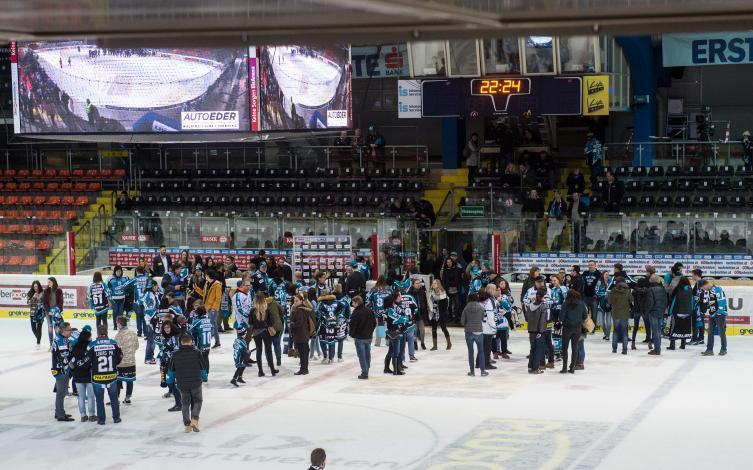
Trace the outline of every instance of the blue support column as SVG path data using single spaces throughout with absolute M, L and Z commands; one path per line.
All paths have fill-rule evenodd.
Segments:
M 657 61 L 656 55 L 652 45 L 650 36 L 627 36 L 615 38 L 617 42 L 621 47 L 630 66 L 631 76 L 631 90 L 633 95 L 647 95 L 649 99 L 649 104 L 634 104 L 632 108 L 634 123 L 634 142 L 650 142 L 650 135 L 656 135 L 657 123 L 656 97 L 657 81 L 657 70 L 660 65 Z M 642 152 L 636 144 L 633 151 L 633 166 L 652 166 L 654 157 L 654 146 L 642 146 Z
M 446 117 L 442 119 L 442 160 L 444 169 L 456 169 L 460 167 L 459 162 L 461 135 L 461 128 L 462 122 L 459 118 L 451 117 Z

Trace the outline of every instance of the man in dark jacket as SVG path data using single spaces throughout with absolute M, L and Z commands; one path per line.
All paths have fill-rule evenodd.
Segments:
M 618 181 L 610 169 L 607 173 L 606 179 L 603 190 L 603 202 L 605 211 L 610 212 L 619 212 L 621 202 L 624 192 L 624 187 L 622 182 Z
M 646 266 L 646 276 L 639 279 L 633 292 L 633 300 L 634 304 L 633 315 L 633 328 L 631 346 L 631 350 L 636 350 L 635 340 L 638 332 L 641 318 L 643 318 L 646 335 L 643 343 L 650 343 L 651 329 L 646 307 L 646 302 L 648 290 L 650 286 L 649 279 L 651 275 L 655 273 L 654 267 Z
M 161 245 L 159 249 L 159 254 L 155 256 L 152 261 L 152 276 L 163 276 L 171 271 L 172 266 L 172 262 L 171 258 L 169 254 L 167 254 L 167 250 L 165 245 Z
M 357 262 L 353 259 L 345 268 L 347 275 L 343 287 L 343 292 L 351 298 L 358 296 L 365 296 L 366 280 L 364 276 L 357 268 Z
M 370 366 L 370 348 L 374 330 L 376 327 L 376 320 L 373 312 L 365 306 L 362 297 L 357 296 L 352 299 L 352 304 L 355 308 L 350 321 L 350 335 L 354 340 L 357 353 L 361 369 L 361 374 L 357 377 L 360 379 L 368 379 L 368 373 Z
M 202 394 L 202 383 L 208 379 L 207 366 L 201 352 L 194 348 L 191 336 L 183 335 L 180 339 L 180 347 L 174 354 L 168 366 L 167 379 L 167 384 L 176 384 L 181 394 L 183 420 L 186 432 L 200 432 L 198 423 L 203 399 Z
M 535 300 L 530 304 L 524 305 L 524 313 L 528 328 L 530 345 L 531 347 L 529 356 L 528 373 L 535 374 L 543 373 L 544 367 L 539 365 L 544 364 L 544 356 L 546 349 L 544 341 L 544 334 L 546 330 L 546 325 L 548 317 L 548 307 L 544 302 L 544 298 L 547 292 L 545 288 L 537 289 Z
M 544 214 L 544 203 L 536 189 L 531 189 L 527 196 L 524 200 L 522 206 L 522 214 L 525 220 L 525 243 L 530 249 L 535 251 L 538 232 L 538 225 L 540 220 Z
M 608 294 L 608 301 L 612 308 L 612 314 L 614 329 L 612 340 L 612 352 L 616 354 L 618 342 L 622 341 L 622 354 L 627 355 L 628 333 L 628 326 L 633 298 L 631 291 L 623 276 L 618 277 L 614 287 Z
M 668 299 L 666 291 L 659 277 L 654 273 L 650 279 L 650 288 L 648 289 L 646 303 L 646 312 L 649 318 L 652 332 L 653 349 L 648 353 L 651 355 L 661 355 L 661 340 L 662 334 L 661 327 L 661 323 L 668 306 Z
M 296 295 L 293 299 L 290 327 L 290 331 L 295 347 L 298 352 L 300 363 L 299 371 L 295 372 L 294 375 L 306 375 L 310 372 L 308 370 L 309 356 L 309 339 L 315 329 L 315 323 L 312 317 L 312 310 L 309 306 L 305 304 L 301 295 Z

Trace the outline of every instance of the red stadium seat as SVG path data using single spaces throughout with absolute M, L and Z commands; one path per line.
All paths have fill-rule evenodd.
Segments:
M 7 265 L 8 257 L 6 256 L 0 256 L 0 265 Z
M 44 205 L 46 202 L 46 196 L 35 196 L 33 199 L 33 204 L 36 205 Z
M 21 233 L 26 234 L 33 233 L 34 226 L 31 224 L 23 224 L 21 227 Z
M 56 178 L 57 176 L 57 170 L 55 169 L 46 169 L 44 172 L 44 177 L 47 178 Z
M 31 171 L 30 176 L 33 178 L 40 178 L 44 176 L 44 171 L 41 169 L 35 169 Z
M 32 218 L 34 215 L 34 210 L 29 209 L 26 209 L 19 211 L 19 217 L 26 218 Z
M 17 170 L 6 170 L 6 176 L 11 177 L 25 178 L 29 176 L 30 173 L 29 170 L 22 169 L 22 170 L 15 171 Z
M 17 204 L 18 198 L 17 196 L 7 196 L 5 200 L 5 205 L 13 205 Z
M 64 169 L 63 170 L 59 170 L 57 176 L 59 178 L 68 178 L 72 175 L 71 174 L 70 170 Z
M 102 178 L 106 178 L 108 179 L 113 177 L 113 170 L 111 169 L 103 169 L 101 170 L 100 171 L 100 177 Z
M 60 184 L 57 182 L 53 182 L 49 183 L 45 186 L 44 191 L 51 191 L 49 192 L 59 191 L 60 187 Z
M 61 196 L 50 196 L 47 201 L 46 204 L 47 205 L 60 205 L 61 203 Z
M 64 196 L 61 201 L 61 205 L 66 206 L 70 206 L 74 205 L 75 200 L 74 196 L 69 196 Z
M 74 203 L 75 206 L 85 206 L 89 204 L 89 196 L 82 195 L 77 197 Z
M 33 250 L 36 248 L 36 244 L 34 240 L 24 240 L 22 246 L 25 249 L 29 250 Z
M 38 260 L 36 255 L 32 255 L 24 258 L 22 262 L 21 261 L 21 266 L 27 267 L 31 266 L 35 266 L 39 264 Z
M 45 240 L 40 240 L 37 242 L 36 249 L 40 251 L 47 251 L 51 249 L 52 248 L 52 244 L 51 240 L 47 239 L 43 239 Z
M 0 239 L 0 250 L 4 250 L 6 248 L 7 244 L 6 240 L 2 239 Z M 0 233 L 5 233 L 2 231 L 0 231 Z M 0 225 L 1 228 L 3 226 L 1 225 Z
M 48 217 L 48 211 L 44 210 L 37 210 L 35 214 L 34 212 L 34 216 L 39 219 L 47 219 Z
M 20 216 L 19 211 L 14 209 L 7 211 L 6 216 L 8 218 L 19 218 Z
M 19 232 L 21 227 L 17 224 L 12 223 L 6 226 L 6 232 L 4 233 L 11 234 L 15 234 Z
M 87 183 L 83 182 L 76 182 L 73 190 L 82 192 L 87 190 Z
M 58 224 L 54 224 L 50 229 L 49 233 L 54 235 L 58 234 L 62 234 L 65 231 L 63 225 Z
M 26 192 L 30 191 L 32 186 L 30 182 L 21 182 L 18 186 L 18 191 L 22 192 Z
M 77 219 L 78 215 L 76 211 L 74 210 L 69 210 L 64 212 L 63 217 L 66 220 L 73 220 Z
M 7 264 L 10 265 L 20 265 L 22 261 L 22 258 L 19 256 L 10 256 L 7 261 Z
M 15 191 L 18 189 L 18 185 L 16 182 L 12 181 L 7 183 L 6 182 L 5 189 L 7 191 Z
M 96 169 L 90 169 L 88 170 L 87 170 L 85 175 L 87 179 L 88 178 L 98 178 L 99 176 L 99 171 Z
M 45 235 L 49 234 L 49 227 L 46 225 L 36 225 L 34 228 L 34 232 L 32 232 L 36 235 Z
M 18 199 L 17 204 L 22 205 L 32 205 L 33 203 L 33 197 L 29 195 L 24 195 L 26 196 L 22 196 Z
M 7 233 L 7 225 L 4 223 L 0 223 L 0 234 L 4 234 Z M 3 239 L 3 243 L 5 243 L 4 241 Z M 4 220 L 3 222 L 5 222 Z M 3 247 L 4 249 L 4 246 Z
M 88 185 L 87 190 L 91 192 L 94 191 L 101 191 L 102 187 L 101 183 L 99 182 L 90 182 Z
M 80 169 L 77 169 L 72 171 L 72 177 L 76 178 L 80 178 L 84 176 L 84 170 Z
M 126 174 L 126 173 L 125 169 L 116 169 L 115 171 L 114 169 L 113 177 L 117 179 L 120 179 L 125 178 Z
M 44 191 L 46 186 L 44 182 L 38 181 L 40 182 L 36 182 L 32 183 L 31 188 L 31 190 L 36 191 Z
M 62 219 L 62 211 L 58 210 L 53 210 L 49 212 L 48 217 L 50 219 L 54 220 L 58 220 Z M 58 195 L 53 197 L 58 197 L 59 199 Z M 48 200 L 48 204 L 49 206 L 49 202 Z
M 6 200 L 5 196 L 1 195 L 0 196 L 0 205 L 5 205 L 5 198 Z
M 69 182 L 63 182 L 61 185 L 60 190 L 63 191 L 71 191 L 73 187 L 73 183 Z

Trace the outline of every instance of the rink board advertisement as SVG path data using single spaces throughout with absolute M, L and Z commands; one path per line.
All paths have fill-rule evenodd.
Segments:
M 236 131 L 247 131 L 251 126 L 249 116 L 249 73 L 247 48 L 172 48 L 100 48 L 92 41 L 61 41 L 57 42 L 27 42 L 11 43 L 16 62 L 12 65 L 15 133 L 23 134 L 112 133 L 136 133 Z
M 569 270 L 572 265 L 579 265 L 583 271 L 590 260 L 595 261 L 599 270 L 612 272 L 614 263 L 621 262 L 625 270 L 632 275 L 644 273 L 646 264 L 652 266 L 661 274 L 668 272 L 675 263 L 680 262 L 684 265 L 684 271 L 689 274 L 692 269 L 700 268 L 706 276 L 720 277 L 724 276 L 735 277 L 749 277 L 753 271 L 753 256 L 747 255 L 693 255 L 671 254 L 586 254 L 564 253 L 524 253 L 510 255 L 503 263 L 509 261 L 513 272 L 521 273 L 528 272 L 531 266 L 535 264 L 545 273 L 555 273 L 560 267 Z
M 257 53 L 255 64 L 258 68 L 258 87 L 259 131 L 271 131 L 346 128 L 352 127 L 352 102 L 350 52 L 348 45 L 337 45 L 329 47 L 319 47 L 299 45 L 286 45 L 284 46 L 263 46 L 251 48 L 251 54 Z

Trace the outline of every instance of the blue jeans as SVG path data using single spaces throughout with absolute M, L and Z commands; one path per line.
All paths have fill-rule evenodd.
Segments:
M 337 355 L 338 359 L 342 359 L 342 355 L 344 344 L 345 338 L 341 338 L 343 339 L 337 339 Z
M 529 332 L 530 352 L 529 356 L 528 369 L 531 370 L 537 369 L 544 364 L 546 349 L 546 343 L 545 334 L 542 334 Z
M 316 335 L 315 337 L 310 338 L 309 353 L 309 357 L 310 359 L 314 357 L 314 356 L 316 352 L 317 356 L 322 354 L 320 347 L 320 343 Z
M 468 357 L 470 372 L 474 373 L 476 355 L 474 352 L 474 342 L 478 351 L 479 367 L 483 373 L 486 366 L 483 345 L 483 341 L 484 335 L 481 333 L 477 333 L 465 332 L 465 338 L 468 351 Z
M 140 336 L 144 333 L 146 328 L 146 324 L 144 316 L 144 311 L 143 306 L 138 303 L 134 303 L 134 310 L 136 314 L 136 319 L 137 335 Z
M 361 374 L 364 376 L 368 376 L 370 365 L 371 356 L 370 358 L 371 339 L 354 339 L 355 346 L 361 369 Z
M 389 339 L 389 357 L 394 358 L 399 358 L 401 351 L 401 337 L 398 337 L 394 339 Z
M 416 331 L 415 327 L 407 330 L 406 333 L 406 340 L 408 349 L 409 357 L 411 359 L 415 357 L 415 345 Z
M 154 340 L 154 330 L 150 324 L 145 324 L 144 330 L 146 338 L 145 361 L 153 360 L 154 358 L 155 341 Z
M 96 400 L 92 383 L 76 383 L 78 394 L 78 404 L 81 417 L 87 416 L 86 407 L 87 401 L 88 399 L 88 416 L 95 416 L 95 404 Z
M 544 360 L 547 359 L 549 363 L 554 363 L 554 346 L 553 342 L 552 335 L 553 334 L 551 330 L 547 330 L 542 334 L 543 341 L 545 348 L 545 354 L 542 355 L 542 360 L 541 365 L 544 365 Z
M 213 336 L 215 344 L 219 345 L 220 343 L 220 339 L 217 327 L 217 319 L 219 315 L 219 312 L 215 310 L 209 310 L 208 312 L 208 316 L 210 320 L 214 326 L 213 331 Z
M 657 353 L 661 353 L 661 343 L 662 333 L 661 324 L 662 318 L 651 315 L 650 314 L 649 318 L 651 333 L 651 338 L 654 345 L 654 349 Z
M 320 344 L 322 352 L 322 358 L 333 360 L 335 356 L 335 342 L 330 342 L 320 341 Z
M 274 354 L 279 364 L 281 361 L 281 356 L 282 352 L 281 345 L 282 336 L 282 332 L 277 332 L 277 334 L 271 337 Z
M 707 338 L 707 351 L 711 351 L 713 352 L 715 332 L 715 327 L 718 328 L 721 344 L 721 351 L 727 351 L 726 324 L 726 316 L 718 314 L 715 316 L 709 318 L 709 324 Z
M 113 323 L 114 329 L 117 329 L 117 318 L 123 314 L 124 308 L 125 299 L 118 299 L 116 300 L 111 300 L 112 311 L 113 319 Z
M 105 401 L 104 394 L 106 388 L 111 405 L 113 419 L 120 419 L 120 413 L 118 395 L 118 384 L 116 380 L 106 385 L 93 384 L 94 393 L 96 398 L 96 403 L 98 422 L 100 424 L 104 424 L 106 419 L 105 410 Z
M 586 354 L 585 348 L 584 343 L 585 345 L 585 340 L 581 335 L 581 337 L 578 343 L 578 364 L 579 364 L 583 365 L 585 360 Z
M 406 337 L 406 333 L 405 333 L 400 336 L 399 355 L 399 357 L 401 364 L 404 363 L 405 353 L 406 343 L 407 345 Z
M 625 352 L 627 351 L 628 335 L 628 324 L 629 320 L 625 319 L 626 320 L 614 320 L 613 326 L 614 330 L 612 341 L 612 347 L 613 351 L 616 351 L 618 342 L 622 342 L 623 347 L 621 351 Z

